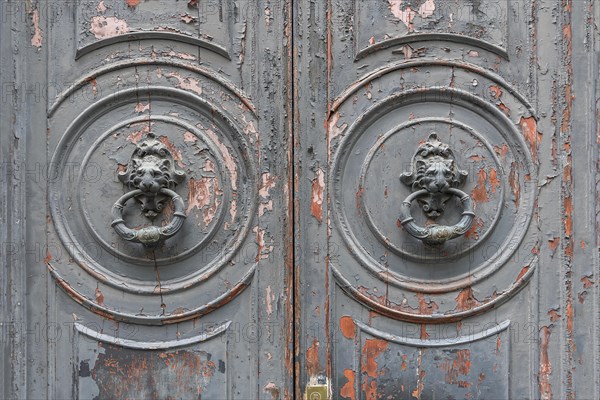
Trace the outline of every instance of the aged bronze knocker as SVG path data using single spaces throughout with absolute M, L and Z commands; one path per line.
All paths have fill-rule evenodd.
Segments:
M 120 237 L 125 240 L 142 244 L 151 247 L 176 234 L 181 228 L 186 217 L 184 201 L 173 189 L 185 178 L 185 172 L 176 169 L 173 157 L 168 148 L 150 132 L 148 138 L 141 142 L 133 153 L 125 171 L 119 174 L 119 180 L 128 186 L 130 191 L 117 200 L 113 206 L 112 213 L 114 219 L 111 224 Z M 167 226 L 162 227 L 152 226 L 139 229 L 132 229 L 127 227 L 123 218 L 124 203 L 133 198 L 141 203 L 142 210 L 147 218 L 153 219 L 163 210 L 165 202 L 171 199 L 174 205 L 173 218 Z
M 453 152 L 448 145 L 439 141 L 436 133 L 432 132 L 427 141 L 419 146 L 412 160 L 412 171 L 408 173 L 403 173 L 400 178 L 402 182 L 411 187 L 412 193 L 402 203 L 400 207 L 400 223 L 408 233 L 429 245 L 439 245 L 464 234 L 471 228 L 474 218 L 473 202 L 469 195 L 457 188 L 464 184 L 468 172 L 458 168 Z M 457 224 L 450 226 L 439 225 L 435 224 L 424 227 L 419 226 L 415 223 L 411 213 L 412 201 L 417 200 L 428 217 L 435 220 L 444 212 L 447 201 L 453 196 L 457 196 L 462 204 L 463 208 L 462 217 Z

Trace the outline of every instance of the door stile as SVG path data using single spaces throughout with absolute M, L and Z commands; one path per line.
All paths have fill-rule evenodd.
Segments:
M 101 326 L 103 343 L 110 349 L 108 332 L 116 332 L 113 342 L 124 357 L 137 357 L 134 347 L 161 342 L 178 351 L 175 340 L 160 342 L 169 335 L 192 340 L 197 353 L 214 352 L 228 367 L 215 363 L 219 382 L 245 382 L 221 390 L 226 398 L 289 398 L 293 388 L 293 218 L 289 205 L 293 202 L 292 178 L 292 87 L 291 2 L 258 1 L 254 3 L 225 1 L 216 3 L 180 2 L 181 16 L 167 13 L 160 2 L 111 3 L 107 9 L 102 2 L 82 2 L 80 9 L 68 6 L 76 3 L 20 2 L 3 4 L 0 48 L 5 56 L 0 62 L 4 81 L 1 104 L 3 180 L 1 261 L 6 270 L 0 277 L 3 349 L 12 356 L 3 359 L 0 398 L 37 398 L 76 397 L 97 389 L 88 370 L 80 370 L 90 357 L 84 342 L 91 340 L 75 328 L 74 319 L 82 326 Z M 55 227 L 62 218 L 49 207 L 49 158 L 63 150 L 58 145 L 72 118 L 83 117 L 74 110 L 102 107 L 108 94 L 132 93 L 131 89 L 120 90 L 121 77 L 125 85 L 132 84 L 149 94 L 123 114 L 140 119 L 142 114 L 160 126 L 181 117 L 173 132 L 182 151 L 210 135 L 211 121 L 224 130 L 212 134 L 221 150 L 212 152 L 218 156 L 234 154 L 231 164 L 215 163 L 227 179 L 238 179 L 237 204 L 212 222 L 219 223 L 230 217 L 228 232 L 247 231 L 232 261 L 222 268 L 228 276 L 208 282 L 211 275 L 206 273 L 203 290 L 186 299 L 186 294 L 199 287 L 193 283 L 165 302 L 166 313 L 148 311 L 153 306 L 162 306 L 162 289 L 139 300 L 146 309 L 128 314 L 135 291 L 107 294 L 118 285 L 91 284 L 91 295 L 76 293 L 90 278 L 67 249 L 68 245 Z M 91 191 L 114 190 L 102 207 L 119 198 L 122 188 L 115 175 L 116 163 L 98 156 L 108 174 Z M 106 39 L 102 31 L 91 34 L 94 20 L 117 21 L 135 33 Z M 190 30 L 195 40 L 165 32 L 158 26 L 144 26 L 144 15 L 155 12 L 154 18 Z M 228 328 L 226 341 L 200 332 L 214 321 Z M 202 233 L 200 212 L 186 220 L 187 237 Z M 196 134 L 180 132 L 184 119 L 205 124 Z M 64 105 L 68 95 L 89 89 L 90 96 L 82 102 Z M 118 333 L 131 334 L 136 346 L 119 348 Z M 218 255 L 207 250 L 195 267 L 205 268 Z M 148 272 L 140 269 L 119 276 L 143 281 Z M 96 261 L 109 269 L 123 259 L 108 257 Z M 198 158 L 190 154 L 187 170 L 199 173 Z M 235 123 L 219 126 L 221 106 Z M 88 149 L 99 138 L 81 128 Z M 111 215 L 103 212 L 98 226 L 110 229 Z M 220 18 L 204 18 L 203 12 L 212 12 L 222 5 Z M 49 272 L 60 266 L 66 280 L 53 278 Z M 205 114 L 201 97 L 216 105 Z M 194 101 L 164 103 L 180 96 Z M 183 318 L 179 314 L 200 309 L 199 313 Z M 55 206 L 67 215 L 71 207 Z M 196 104 L 202 111 L 183 108 Z M 75 300 L 84 299 L 89 311 Z M 256 202 L 262 204 L 246 215 Z M 220 389 L 213 385 L 208 396 Z M 123 146 L 135 146 L 125 138 Z M 170 98 L 159 93 L 178 93 Z M 161 390 L 149 385 L 142 390 Z M 227 174 L 236 167 L 240 174 Z M 206 34 L 210 29 L 223 35 Z M 80 79 L 81 86 L 69 86 Z M 218 44 L 206 43 L 206 37 Z M 181 300 L 181 307 L 171 305 Z M 102 314 L 103 307 L 111 312 Z
M 302 399 L 307 384 L 316 384 L 320 375 L 327 377 L 331 376 L 331 370 L 329 352 L 331 343 L 328 317 L 331 279 L 327 266 L 332 253 L 328 239 L 329 222 L 328 213 L 328 192 L 327 185 L 328 155 L 324 143 L 328 141 L 327 111 L 330 66 L 331 59 L 328 24 L 330 6 L 327 1 L 315 2 L 301 0 L 294 2 L 294 65 L 296 87 L 294 124 L 295 227 L 294 232 L 295 248 L 297 341 L 296 346 L 296 398 Z
M 23 252 L 26 234 L 26 209 L 24 200 L 26 196 L 21 171 L 17 166 L 26 165 L 26 150 L 27 144 L 25 111 L 26 107 L 25 97 L 21 88 L 26 79 L 26 63 L 23 58 L 14 60 L 8 56 L 14 54 L 17 48 L 26 48 L 27 44 L 25 39 L 30 29 L 18 21 L 20 20 L 3 6 L 0 15 L 3 22 L 0 26 L 0 50 L 5 56 L 0 61 L 0 71 L 2 71 L 2 100 L 0 104 L 0 153 L 2 162 L 0 186 L 2 191 L 0 198 L 1 219 L 0 238 L 2 245 L 0 252 L 0 262 L 4 272 L 0 277 L 0 315 L 2 316 L 0 333 L 3 354 L 10 354 L 10 357 L 3 357 L 3 372 L 0 378 L 0 395 L 7 398 L 24 398 L 27 387 L 26 364 L 27 336 L 24 328 L 27 324 L 27 312 L 25 284 L 27 275 L 25 269 L 26 263 Z

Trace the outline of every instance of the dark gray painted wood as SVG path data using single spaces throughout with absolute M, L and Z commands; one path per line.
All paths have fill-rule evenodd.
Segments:
M 295 2 L 255 1 L 184 2 L 103 0 L 70 2 L 3 2 L 0 17 L 1 82 L 0 147 L 2 161 L 0 305 L 3 355 L 0 392 L 6 398 L 180 397 L 229 398 L 301 398 L 307 384 L 327 376 L 334 398 L 596 398 L 600 388 L 600 271 L 598 255 L 598 6 L 592 1 L 299 1 Z M 128 190 L 116 176 L 144 135 L 148 120 L 177 156 L 188 178 L 176 189 L 185 200 L 187 217 L 180 234 L 153 251 L 121 240 L 111 227 L 110 206 Z M 459 165 L 469 173 L 463 189 L 475 202 L 476 223 L 468 235 L 431 249 L 396 225 L 401 201 L 412 191 L 398 177 L 411 169 L 411 156 L 432 130 L 454 150 Z M 451 198 L 439 223 L 452 226 L 462 211 Z M 133 228 L 148 222 L 130 202 L 123 215 Z M 428 222 L 415 204 L 410 211 L 421 226 Z M 82 161 L 94 166 L 76 174 Z M 156 289 L 156 257 L 161 283 Z
M 292 249 L 281 238 L 289 238 L 289 161 L 290 143 L 288 87 L 289 9 L 286 2 L 99 1 L 2 3 L 2 82 L 14 85 L 2 102 L 2 161 L 7 167 L 20 166 L 14 173 L 3 168 L 2 239 L 10 251 L 2 251 L 2 327 L 15 325 L 3 341 L 2 398 L 29 398 L 281 398 L 292 389 L 291 348 L 291 271 L 288 267 Z M 186 218 L 180 232 L 153 249 L 123 240 L 111 227 L 113 204 L 130 189 L 117 178 L 150 129 L 173 156 L 177 168 L 185 171 L 186 179 L 172 188 L 183 198 Z M 139 202 L 127 201 L 122 215 L 129 228 L 167 224 L 173 211 L 168 204 L 152 223 L 140 211 Z
M 304 326 L 298 337 L 300 376 L 297 395 L 322 372 L 331 379 L 333 398 L 596 398 L 598 389 L 598 278 L 596 207 L 597 121 L 597 6 L 591 2 L 513 1 L 333 1 L 322 3 L 300 1 L 296 6 L 297 88 L 298 95 L 295 133 L 300 136 L 295 147 L 297 184 L 296 237 L 300 318 Z M 459 166 L 469 173 L 462 190 L 474 199 L 476 221 L 466 236 L 448 241 L 443 246 L 429 247 L 408 234 L 399 224 L 400 204 L 412 191 L 398 179 L 411 169 L 411 156 L 433 130 L 454 151 Z M 437 223 L 450 226 L 460 218 L 461 206 L 450 200 Z M 416 202 L 410 212 L 420 226 L 428 222 Z M 481 340 L 482 334 L 506 323 L 506 329 Z

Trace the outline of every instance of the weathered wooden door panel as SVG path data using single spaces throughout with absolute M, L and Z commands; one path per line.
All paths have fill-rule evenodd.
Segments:
M 299 2 L 296 9 L 297 86 L 296 153 L 297 197 L 296 226 L 299 314 L 304 327 L 297 337 L 300 373 L 297 396 L 308 386 L 328 377 L 333 398 L 363 399 L 438 398 L 596 398 L 598 391 L 598 317 L 593 315 L 598 296 L 595 221 L 596 199 L 587 188 L 594 186 L 597 155 L 595 98 L 597 30 L 571 21 L 592 21 L 598 9 L 590 2 L 468 1 L 364 1 L 340 0 L 323 3 Z
M 23 185 L 8 199 L 18 206 L 12 220 L 27 221 L 25 229 L 15 224 L 8 231 L 23 237 L 24 249 L 10 247 L 24 264 L 8 264 L 14 290 L 11 314 L 18 325 L 14 339 L 15 374 L 6 380 L 4 396 L 27 398 L 176 398 L 239 399 L 288 396 L 292 383 L 291 354 L 288 343 L 291 314 L 288 265 L 290 247 L 280 241 L 287 236 L 289 138 L 286 82 L 288 68 L 287 3 L 223 1 L 100 1 L 17 3 L 2 14 L 9 25 L 1 32 L 13 40 L 15 65 L 2 64 L 16 74 L 13 111 L 14 153 L 10 157 L 18 167 L 11 182 Z
M 308 386 L 326 385 L 333 399 L 538 398 L 596 399 L 600 390 L 599 270 L 597 225 L 598 7 L 593 1 L 485 0 L 172 1 L 160 0 L 79 0 L 71 2 L 5 2 L 0 10 L 1 91 L 2 198 L 0 302 L 3 361 L 2 396 L 9 398 L 304 398 Z

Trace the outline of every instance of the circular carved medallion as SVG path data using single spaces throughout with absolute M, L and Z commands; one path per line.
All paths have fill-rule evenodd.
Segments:
M 336 100 L 330 124 L 332 164 L 330 177 L 331 215 L 337 229 L 332 232 L 332 241 L 339 243 L 339 255 L 333 257 L 332 268 L 343 288 L 364 302 L 368 300 L 392 311 L 412 296 L 426 294 L 432 299 L 453 298 L 461 291 L 481 287 L 506 295 L 525 266 L 531 265 L 536 243 L 524 243 L 534 209 L 535 189 L 535 170 L 530 146 L 523 134 L 523 120 L 513 120 L 520 110 L 528 110 L 528 106 L 508 85 L 503 86 L 485 75 L 477 75 L 477 82 L 487 83 L 505 95 L 503 99 L 522 105 L 512 115 L 482 96 L 451 86 L 432 86 L 429 81 L 432 76 L 447 77 L 451 83 L 456 70 L 423 62 L 423 69 L 398 66 L 366 77 Z M 455 197 L 451 189 L 427 199 L 413 199 L 410 213 L 401 218 L 402 204 L 416 188 L 402 181 L 411 171 L 427 167 L 414 164 L 413 156 L 433 132 L 453 153 L 454 160 L 465 174 Z M 441 175 L 440 182 L 449 179 L 451 172 L 442 161 L 431 168 L 431 184 L 435 184 L 435 174 Z M 446 235 L 440 240 L 423 240 L 416 237 L 419 229 Z M 397 70 L 401 70 L 403 79 L 423 83 L 418 88 L 397 86 Z M 457 310 L 440 306 L 441 320 L 456 314 Z M 411 232 L 402 226 L 410 221 Z M 466 224 L 459 229 L 457 224 L 459 220 Z M 465 199 L 470 207 L 465 214 Z M 361 282 L 360 287 L 350 282 Z
M 251 276 L 255 266 L 253 257 L 240 257 L 240 250 L 247 241 L 257 204 L 258 181 L 254 145 L 257 141 L 256 117 L 247 100 L 214 72 L 158 61 L 97 72 L 94 85 L 102 90 L 92 102 L 77 102 L 84 81 L 77 84 L 60 97 L 51 110 L 51 130 L 60 132 L 51 161 L 49 193 L 50 213 L 59 239 L 70 257 L 52 261 L 51 271 L 83 303 L 123 319 L 152 323 L 194 314 L 194 304 L 207 305 L 240 289 Z M 135 191 L 133 198 L 121 203 L 118 215 L 121 225 L 113 217 L 113 204 L 132 189 L 133 176 L 127 183 L 123 178 L 133 152 L 150 137 L 171 155 L 174 170 L 181 175 L 174 184 L 167 184 L 156 199 L 146 200 Z M 93 304 L 99 284 L 107 291 L 131 293 L 131 304 L 119 302 L 119 311 L 108 306 L 108 296 L 103 293 L 103 304 Z M 159 233 L 156 238 L 142 238 L 141 243 L 160 243 L 150 246 L 126 240 L 114 229 L 115 225 L 130 232 Z M 158 173 L 153 167 L 141 168 L 135 173 L 153 176 Z M 176 233 L 171 232 L 161 241 L 161 232 L 176 226 Z M 215 279 L 232 283 L 227 285 L 213 283 L 208 290 L 205 286 Z M 142 85 L 137 81 L 143 73 L 151 83 Z M 228 265 L 239 265 L 235 270 L 223 269 Z M 174 295 L 185 290 L 186 296 Z M 74 283 L 75 276 L 80 285 Z

